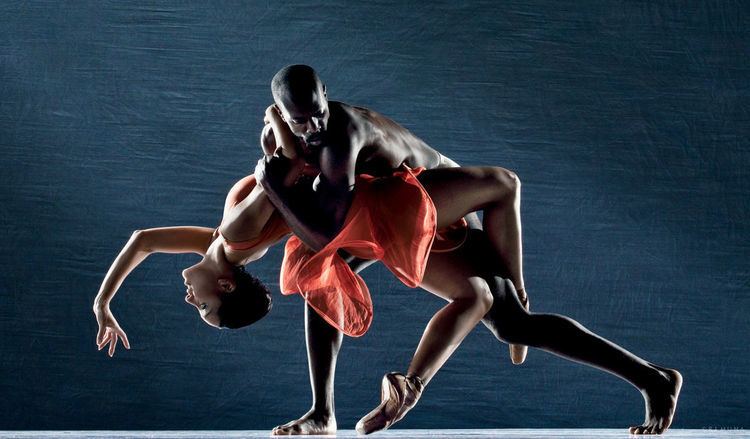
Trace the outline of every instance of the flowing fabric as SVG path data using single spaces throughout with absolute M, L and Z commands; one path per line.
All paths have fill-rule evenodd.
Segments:
M 343 227 L 337 236 L 316 254 L 293 235 L 286 244 L 280 279 L 282 293 L 286 295 L 300 293 L 310 306 L 329 323 L 347 335 L 357 337 L 364 334 L 372 323 L 373 309 L 369 291 L 363 279 L 352 270 L 338 253 L 339 249 L 362 259 L 379 259 L 404 284 L 413 288 L 421 283 L 436 231 L 436 212 L 433 202 L 416 177 L 424 168 L 410 169 L 404 166 L 388 177 L 374 177 L 365 174 L 357 176 L 353 200 Z

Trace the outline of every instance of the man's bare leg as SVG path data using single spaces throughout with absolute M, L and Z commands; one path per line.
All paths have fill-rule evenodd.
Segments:
M 337 356 L 342 342 L 342 333 L 330 325 L 315 312 L 309 305 L 305 304 L 305 328 L 310 380 L 313 396 L 313 406 L 307 413 L 300 418 L 283 425 L 275 427 L 272 432 L 273 435 L 320 435 L 335 434 L 337 430 L 334 401 L 334 381 Z
M 523 308 L 510 281 L 496 277 L 489 280 L 490 289 L 493 295 L 493 307 L 483 322 L 499 340 L 511 343 L 517 343 L 535 347 L 568 359 L 598 368 L 624 379 L 639 390 L 644 398 L 645 406 L 645 419 L 643 425 L 630 427 L 629 432 L 636 434 L 661 434 L 671 425 L 682 384 L 682 376 L 678 371 L 657 366 L 638 357 L 619 346 L 593 333 L 572 319 L 561 315 L 529 313 Z
M 419 178 L 437 206 L 439 220 L 443 217 L 443 223 L 447 223 L 462 212 L 483 210 L 483 227 L 499 261 L 498 270 L 502 272 L 503 277 L 511 280 L 516 288 L 519 298 L 526 309 L 530 309 L 524 283 L 522 261 L 522 232 L 520 214 L 521 184 L 516 174 L 506 169 L 498 167 L 466 167 L 459 170 L 454 169 L 442 170 L 435 169 L 424 172 Z M 512 344 L 509 346 L 511 359 L 514 364 L 524 363 L 527 353 L 527 346 Z

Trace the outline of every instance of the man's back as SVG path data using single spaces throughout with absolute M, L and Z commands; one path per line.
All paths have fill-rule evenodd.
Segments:
M 388 118 L 374 111 L 365 108 L 352 106 L 341 102 L 329 101 L 331 115 L 327 132 L 327 144 L 321 148 L 318 160 L 325 160 L 325 157 L 339 157 L 343 154 L 352 156 L 355 174 L 389 175 L 403 163 L 412 168 L 418 167 L 435 168 L 441 164 L 441 155 L 435 150 L 405 128 Z M 330 148 L 330 155 L 324 152 L 325 148 Z M 326 166 L 322 162 L 322 171 Z

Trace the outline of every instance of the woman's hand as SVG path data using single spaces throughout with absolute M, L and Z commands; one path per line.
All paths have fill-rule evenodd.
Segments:
M 119 337 L 126 349 L 130 349 L 129 342 L 125 333 L 121 328 L 110 310 L 107 307 L 98 309 L 95 312 L 99 328 L 96 341 L 99 351 L 109 342 L 108 356 L 113 357 L 115 349 Z

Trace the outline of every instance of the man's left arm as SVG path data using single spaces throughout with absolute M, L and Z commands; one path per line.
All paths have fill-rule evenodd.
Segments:
M 342 229 L 354 195 L 355 171 L 356 158 L 353 150 L 352 143 L 340 147 L 326 147 L 321 151 L 320 160 L 320 172 L 313 186 L 316 194 L 316 198 L 322 214 L 321 220 L 332 233 L 332 237 L 336 236 Z
M 270 199 L 292 230 L 306 245 L 317 251 L 321 249 L 337 235 L 343 226 L 351 202 L 354 177 L 353 157 L 344 149 L 336 151 L 327 146 L 320 154 L 321 172 L 315 180 L 314 191 L 284 186 L 285 159 L 277 156 L 261 159 L 256 168 L 256 178 L 263 187 Z

